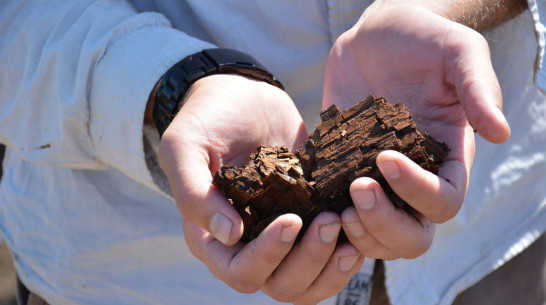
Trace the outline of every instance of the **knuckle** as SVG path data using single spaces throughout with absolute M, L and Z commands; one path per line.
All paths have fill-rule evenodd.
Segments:
M 401 258 L 408 259 L 414 259 L 422 255 L 427 252 L 431 245 L 431 243 L 427 243 L 423 242 L 424 243 L 420 243 L 413 248 L 412 250 L 407 252 L 400 256 Z
M 456 216 L 461 206 L 457 205 L 446 205 L 430 218 L 434 223 L 442 224 L 448 221 Z
M 250 294 L 248 293 L 254 293 L 261 289 L 261 284 L 255 282 L 242 280 L 238 280 L 230 284 L 230 287 L 237 291 L 237 292 Z
M 399 255 L 405 259 L 413 259 L 418 257 L 422 255 L 427 252 L 430 247 L 431 247 L 435 231 L 435 224 L 428 222 L 423 225 L 423 230 L 421 234 L 415 238 L 411 246 L 405 247 L 402 255 Z
M 298 299 L 302 297 L 304 295 L 305 291 L 295 291 L 275 290 L 269 294 L 272 298 L 279 302 L 285 302 L 285 303 L 289 302 L 293 302 Z
M 269 241 L 263 240 L 259 238 L 254 242 L 248 245 L 251 245 L 250 249 L 252 252 L 254 257 L 259 257 L 261 261 L 266 262 L 280 262 L 285 257 L 287 253 L 290 249 L 290 247 L 286 245 L 282 245 L 274 246 L 270 244 L 265 244 Z
M 264 261 L 270 262 L 274 262 L 282 260 L 285 256 L 286 255 L 286 251 L 284 249 L 280 249 L 280 247 L 274 247 L 272 251 L 261 251 L 260 254 L 263 258 Z
M 179 187 L 177 188 L 172 188 L 173 196 L 179 210 L 183 217 L 191 220 L 195 218 L 196 215 L 200 215 L 199 211 L 203 210 L 203 205 L 202 200 L 199 199 L 199 195 L 194 189 L 187 187 Z
M 196 214 L 194 212 L 198 207 L 198 205 L 192 200 L 186 200 L 188 199 L 182 197 L 182 195 L 177 194 L 173 194 L 179 210 L 183 217 L 184 217 L 188 219 L 192 219 L 192 216 Z

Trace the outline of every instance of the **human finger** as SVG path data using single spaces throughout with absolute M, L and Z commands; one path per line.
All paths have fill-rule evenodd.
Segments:
M 342 212 L 341 216 L 343 229 L 350 243 L 356 247 L 365 257 L 388 260 L 392 260 L 400 257 L 397 253 L 381 244 L 374 235 L 367 231 L 363 224 L 361 219 L 355 207 L 349 207 Z
M 173 130 L 178 129 L 166 129 L 160 144 L 160 159 L 161 165 L 169 181 L 174 198 L 183 217 L 207 230 L 217 239 L 227 245 L 233 245 L 242 237 L 243 225 L 241 218 L 225 197 L 216 187 L 211 184 L 212 176 L 209 167 L 209 157 L 208 153 L 199 142 L 200 138 L 194 135 L 181 134 Z M 183 122 L 187 123 L 193 122 L 190 116 Z M 183 128 L 179 130 L 189 130 Z
M 365 258 L 355 247 L 348 243 L 337 246 L 337 247 L 327 264 L 318 277 L 308 289 L 305 294 L 293 302 L 296 305 L 318 304 L 318 302 L 333 296 L 340 292 L 349 282 L 352 276 L 360 270 Z
M 423 169 L 401 153 L 394 151 L 384 151 L 379 154 L 376 161 L 378 167 L 394 192 L 403 199 L 415 209 L 431 220 L 436 223 L 442 223 L 452 218 L 456 215 L 463 203 L 468 183 L 468 177 L 469 169 L 459 160 L 450 160 L 446 161 L 441 165 L 439 173 L 442 177 L 436 175 L 428 171 Z
M 293 248 L 290 253 L 279 266 L 271 278 L 269 278 L 264 288 L 264 292 L 279 301 L 286 302 L 292 301 L 303 295 L 315 280 L 329 260 L 335 248 L 341 226 L 341 221 L 337 214 L 330 212 L 327 212 L 317 215 L 299 242 Z
M 237 291 L 245 293 L 250 293 L 258 291 L 275 270 L 289 252 L 297 236 L 302 224 L 301 220 L 297 215 L 287 214 L 279 217 L 263 230 L 258 237 L 246 244 L 239 243 L 234 246 L 227 246 L 218 241 L 202 228 L 192 222 L 185 220 L 183 225 L 185 238 L 189 248 L 194 255 L 206 264 L 213 274 Z
M 435 227 L 433 223 L 418 212 L 411 215 L 402 209 L 396 208 L 388 198 L 379 184 L 374 180 L 368 177 L 364 177 L 354 180 L 350 187 L 350 192 L 358 215 L 367 233 L 375 237 L 380 244 L 394 252 L 398 257 L 409 258 L 414 258 L 424 253 L 430 247 L 434 235 Z M 359 249 L 358 243 L 359 239 L 352 236 L 348 236 L 350 241 Z
M 454 84 L 457 94 L 466 114 L 469 123 L 483 138 L 494 143 L 502 143 L 510 137 L 510 128 L 502 112 L 502 92 L 497 78 L 492 66 L 488 44 L 483 36 L 469 28 L 459 24 L 452 22 L 445 40 L 444 64 L 446 68 L 447 81 Z

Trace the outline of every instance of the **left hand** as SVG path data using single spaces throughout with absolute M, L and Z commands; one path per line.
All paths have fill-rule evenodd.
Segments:
M 295 244 L 295 240 L 302 226 L 301 218 L 293 214 L 280 215 L 254 239 L 247 243 L 238 242 L 244 230 L 241 218 L 229 201 L 212 182 L 214 173 L 223 165 L 233 163 L 240 166 L 248 162 L 248 155 L 261 144 L 270 146 L 285 145 L 290 149 L 298 146 L 307 136 L 303 121 L 292 100 L 285 92 L 274 86 L 238 75 L 217 74 L 205 77 L 194 83 L 185 97 L 186 102 L 165 132 L 161 140 L 159 154 L 161 165 L 167 176 L 176 202 L 183 217 L 183 229 L 186 242 L 191 252 L 208 267 L 215 276 L 237 291 L 245 293 L 261 291 L 279 301 L 301 304 L 314 304 L 339 292 L 359 269 L 364 259 L 351 244 L 337 245 L 336 241 L 341 228 L 339 215 L 331 212 L 322 213 L 316 217 L 299 242 Z
M 358 178 L 351 186 L 351 193 L 356 206 L 347 209 L 342 215 L 345 230 L 351 243 L 366 256 L 387 259 L 416 257 L 424 253 L 430 246 L 434 233 L 434 223 L 442 223 L 454 217 L 462 205 L 468 186 L 469 174 L 474 154 L 474 130 L 487 140 L 496 143 L 504 142 L 509 137 L 510 129 L 502 113 L 502 98 L 499 84 L 492 67 L 487 43 L 481 35 L 471 29 L 442 17 L 430 10 L 413 5 L 395 3 L 380 8 L 368 15 L 336 41 L 327 62 L 323 108 L 334 103 L 345 109 L 369 95 L 383 96 L 391 103 L 402 102 L 410 108 L 420 131 L 428 133 L 440 142 L 445 142 L 451 150 L 440 169 L 438 176 L 424 170 L 401 154 L 393 151 L 387 151 L 380 154 L 377 159 L 378 166 L 394 191 L 421 214 L 415 218 L 394 208 L 377 182 L 369 178 Z

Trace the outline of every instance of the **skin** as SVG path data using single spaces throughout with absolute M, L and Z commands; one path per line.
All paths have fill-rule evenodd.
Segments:
M 414 218 L 394 208 L 376 182 L 368 178 L 359 179 L 350 186 L 355 208 L 345 211 L 342 216 L 350 242 L 366 256 L 386 259 L 418 257 L 430 247 L 434 233 L 435 223 L 442 223 L 454 217 L 462 205 L 468 186 L 468 180 L 474 154 L 474 130 L 484 138 L 495 143 L 501 143 L 509 137 L 510 129 L 502 113 L 502 95 L 496 76 L 491 65 L 487 43 L 480 34 L 458 23 L 454 23 L 426 8 L 397 4 L 384 6 L 363 18 L 356 26 L 341 36 L 336 43 L 328 59 L 323 103 L 324 107 L 334 103 L 345 109 L 368 94 L 381 95 L 393 103 L 402 102 L 410 108 L 420 129 L 448 145 L 451 150 L 437 176 L 423 170 L 401 154 L 391 151 L 382 152 L 378 157 L 377 163 L 393 190 L 421 214 Z
M 521 10 L 521 1 L 386 1 L 375 2 L 363 15 L 359 22 L 336 41 L 327 62 L 323 107 L 336 103 L 342 108 L 347 108 L 369 94 L 385 96 L 391 102 L 403 102 L 410 107 L 420 129 L 447 143 L 452 150 L 437 176 L 423 170 L 404 156 L 392 151 L 381 152 L 377 160 L 379 167 L 393 189 L 420 213 L 414 218 L 393 207 L 376 181 L 369 178 L 357 179 L 350 187 L 355 206 L 347 209 L 341 216 L 331 213 L 319 214 L 298 244 L 293 242 L 301 227 L 301 218 L 291 214 L 280 216 L 255 239 L 247 244 L 237 242 L 242 234 L 242 221 L 225 197 L 211 183 L 213 173 L 226 163 L 244 164 L 258 145 L 284 145 L 294 150 L 307 136 L 302 120 L 289 96 L 276 87 L 237 75 L 215 75 L 204 78 L 194 83 L 185 98 L 186 102 L 164 134 L 160 144 L 160 162 L 169 180 L 176 202 L 183 217 L 184 234 L 189 248 L 215 275 L 237 291 L 249 293 L 261 290 L 276 300 L 298 304 L 314 304 L 339 292 L 360 268 L 365 256 L 385 259 L 412 258 L 421 255 L 431 246 L 436 224 L 454 218 L 465 197 L 474 151 L 474 129 L 481 136 L 494 143 L 506 142 L 511 132 L 502 112 L 501 91 L 490 61 L 487 43 L 480 34 L 463 24 L 471 25 L 473 20 L 485 25 L 485 18 L 494 26 L 510 18 L 502 10 Z M 346 231 L 350 243 L 335 246 L 340 229 Z M 495 7 L 492 2 L 498 3 L 498 10 L 488 11 L 487 18 L 473 16 L 483 14 L 482 6 Z
M 233 163 L 241 165 L 248 161 L 248 156 L 259 144 L 274 145 L 288 145 L 292 150 L 308 137 L 303 122 L 292 101 L 285 92 L 271 85 L 236 75 L 215 75 L 198 80 L 187 95 L 187 102 L 163 135 L 160 145 L 160 162 L 170 182 L 174 196 L 184 220 L 183 225 L 186 241 L 193 254 L 205 263 L 215 275 L 237 291 L 248 293 L 263 290 L 274 298 L 281 301 L 293 301 L 300 299 L 302 304 L 312 304 L 342 289 L 359 269 L 364 257 L 350 244 L 336 246 L 337 237 L 341 229 L 340 216 L 333 213 L 325 213 L 318 215 L 300 242 L 294 246 L 294 241 L 302 225 L 300 217 L 291 214 L 280 216 L 255 239 L 247 244 L 237 243 L 243 233 L 242 221 L 221 192 L 211 184 L 212 174 L 224 164 Z

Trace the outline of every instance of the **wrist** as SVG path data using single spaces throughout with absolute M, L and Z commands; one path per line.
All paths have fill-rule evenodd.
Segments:
M 150 97 L 147 107 L 147 116 L 150 107 L 151 116 L 160 135 L 161 136 L 183 104 L 184 97 L 186 93 L 193 84 L 200 79 L 215 74 L 238 74 L 246 77 L 250 77 L 270 84 L 280 88 L 284 89 L 281 83 L 256 60 L 249 55 L 238 51 L 227 49 L 207 49 L 189 56 L 177 63 L 163 75 L 154 88 Z

